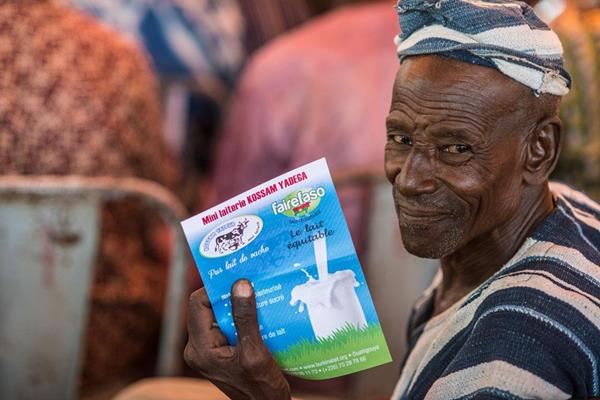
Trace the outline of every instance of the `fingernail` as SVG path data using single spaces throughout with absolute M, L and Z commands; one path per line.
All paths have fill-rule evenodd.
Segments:
M 249 281 L 245 280 L 239 280 L 241 281 L 236 282 L 233 289 L 233 293 L 236 297 L 240 297 L 249 298 L 252 294 L 252 287 Z

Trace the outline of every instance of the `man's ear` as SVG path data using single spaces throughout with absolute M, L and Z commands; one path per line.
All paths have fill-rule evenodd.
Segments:
M 562 123 L 558 116 L 553 116 L 542 120 L 538 123 L 526 140 L 525 144 L 526 148 L 526 157 L 524 165 L 523 177 L 526 182 L 531 185 L 539 185 L 546 181 L 556 165 L 564 139 L 564 135 Z

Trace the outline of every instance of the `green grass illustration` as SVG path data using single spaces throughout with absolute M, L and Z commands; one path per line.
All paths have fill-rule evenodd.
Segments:
M 282 351 L 273 354 L 285 372 L 308 379 L 326 379 L 362 370 L 389 362 L 391 359 L 380 324 L 374 324 L 361 329 L 349 324 L 335 332 L 332 336 L 319 340 L 310 340 L 304 339 Z

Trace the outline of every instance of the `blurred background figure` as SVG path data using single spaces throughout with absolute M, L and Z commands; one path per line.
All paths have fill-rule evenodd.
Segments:
M 148 56 L 159 79 L 162 109 L 165 116 L 164 135 L 173 152 L 179 157 L 183 164 L 187 204 L 194 203 L 196 196 L 195 188 L 202 185 L 202 178 L 209 166 L 213 146 L 227 99 L 245 59 L 243 37 L 245 25 L 238 3 L 234 0 L 141 0 L 137 1 L 123 0 L 60 0 L 88 13 L 133 41 Z
M 244 58 L 244 52 L 241 39 L 244 27 L 237 3 L 233 0 L 210 1 L 206 0 L 175 0 L 169 1 L 147 0 L 132 1 L 124 0 L 99 1 L 94 0 L 63 0 L 85 11 L 137 42 L 147 52 L 158 75 L 163 79 L 173 79 L 194 80 L 207 89 L 213 86 L 222 86 L 231 87 Z
M 202 198 L 205 192 L 193 193 L 191 188 L 202 186 L 214 163 L 214 146 L 219 137 L 222 121 L 226 116 L 230 95 L 247 56 L 285 32 L 301 25 L 315 15 L 326 12 L 340 5 L 355 2 L 350 0 L 225 0 L 219 1 L 163 0 L 117 1 L 75 0 L 60 0 L 82 10 L 130 38 L 148 55 L 161 83 L 161 95 L 165 118 L 164 134 L 168 143 L 181 160 L 184 168 L 186 195 L 189 203 L 193 203 L 195 196 Z
M 68 175 L 135 177 L 150 179 L 176 191 L 180 173 L 178 164 L 165 145 L 161 131 L 162 121 L 154 76 L 143 57 L 136 49 L 90 18 L 50 1 L 15 1 L 0 2 L 0 166 L 0 174 L 41 175 Z M 92 393 L 106 385 L 130 381 L 149 372 L 147 368 L 152 367 L 161 318 L 166 279 L 166 261 L 154 236 L 160 231 L 153 215 L 148 215 L 138 204 L 114 202 L 102 214 L 102 237 L 94 277 L 82 375 L 82 394 Z
M 321 17 L 272 42 L 255 54 L 248 64 L 238 83 L 217 149 L 213 179 L 215 194 L 211 204 L 221 201 L 270 178 L 316 158 L 326 157 L 334 174 L 351 170 L 370 169 L 379 171 L 383 161 L 383 148 L 385 141 L 384 124 L 391 98 L 390 88 L 397 68 L 397 62 L 391 39 L 398 30 L 396 17 L 390 0 L 368 4 L 345 7 Z M 349 188 L 339 195 L 356 245 L 361 251 L 364 228 L 362 218 L 366 199 L 364 191 Z
M 76 0 L 60 0 L 87 13 L 133 41 L 149 58 L 160 82 L 161 107 L 165 116 L 164 133 L 167 142 L 182 162 L 185 180 L 185 196 L 187 204 L 194 204 L 195 199 L 203 197 L 203 191 L 196 193 L 193 188 L 201 187 L 212 166 L 214 150 L 230 95 L 248 54 L 258 49 L 270 40 L 307 20 L 316 12 L 326 10 L 323 3 L 313 9 L 306 0 L 289 1 L 281 0 L 223 0 L 219 1 L 167 0 L 116 1 Z

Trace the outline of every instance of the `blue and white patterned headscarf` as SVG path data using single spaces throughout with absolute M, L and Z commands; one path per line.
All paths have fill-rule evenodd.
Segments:
M 543 22 L 537 17 L 531 7 L 521 1 L 493 0 L 399 0 L 397 7 L 400 22 L 401 32 L 395 39 L 398 54 L 401 60 L 408 56 L 431 54 L 438 54 L 471 63 L 494 68 L 513 79 L 533 89 L 536 94 L 545 93 L 561 96 L 567 94 L 571 85 L 571 77 L 563 66 L 563 49 L 557 35 Z

